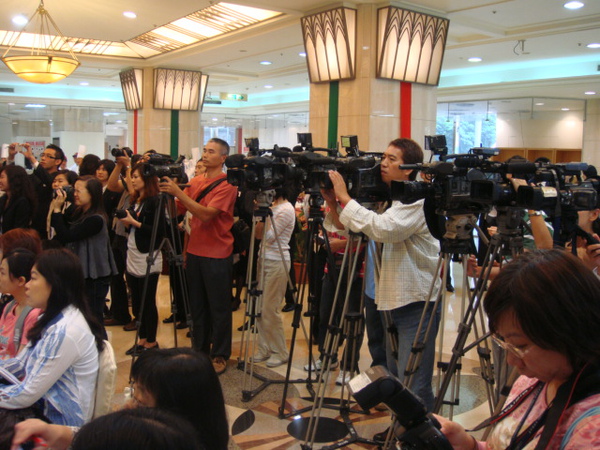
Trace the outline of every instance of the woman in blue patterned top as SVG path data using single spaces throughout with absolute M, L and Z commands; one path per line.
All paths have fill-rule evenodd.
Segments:
M 80 262 L 76 255 L 65 249 L 52 249 L 39 254 L 31 273 L 31 279 L 26 286 L 27 304 L 44 312 L 28 334 L 29 344 L 14 358 L 0 362 L 0 370 L 9 372 L 18 379 L 14 384 L 0 385 L 0 408 L 13 409 L 36 407 L 53 423 L 72 426 L 81 426 L 91 418 L 98 368 L 98 354 L 103 349 L 102 327 L 90 313 L 88 305 L 84 300 L 84 278 Z

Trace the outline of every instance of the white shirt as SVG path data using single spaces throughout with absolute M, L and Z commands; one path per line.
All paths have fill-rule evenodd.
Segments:
M 295 224 L 295 210 L 293 205 L 289 201 L 285 201 L 272 207 L 272 219 L 283 254 L 286 261 L 290 261 L 289 243 Z M 273 228 L 271 225 L 265 231 L 260 247 L 264 246 L 265 259 L 277 260 L 281 260 L 279 249 Z
M 440 274 L 436 273 L 439 250 L 439 243 L 430 233 L 427 227 L 423 210 L 424 199 L 411 204 L 405 204 L 394 200 L 390 208 L 380 214 L 364 207 L 352 199 L 342 211 L 339 218 L 341 223 L 353 232 L 361 232 L 376 242 L 383 243 L 380 277 L 376 282 L 376 302 L 379 310 L 392 310 L 419 301 L 435 301 L 441 285 Z M 336 230 L 328 215 L 325 221 L 325 228 Z M 434 279 L 435 286 L 430 297 L 429 292 Z

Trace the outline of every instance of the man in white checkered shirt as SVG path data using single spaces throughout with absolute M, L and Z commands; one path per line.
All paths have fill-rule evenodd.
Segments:
M 406 367 L 425 301 L 434 301 L 441 285 L 440 275 L 436 271 L 440 243 L 429 233 L 423 210 L 424 199 L 408 205 L 394 200 L 390 207 L 380 214 L 363 207 L 349 196 L 343 179 L 338 172 L 330 171 L 330 177 L 334 187 L 333 191 L 324 191 L 323 195 L 331 210 L 325 221 L 325 227 L 339 231 L 347 228 L 355 232 L 363 232 L 369 239 L 383 244 L 380 276 L 376 283 L 376 303 L 379 311 L 389 311 L 391 318 L 398 330 L 398 351 L 397 372 L 402 377 Z M 407 181 L 416 179 L 417 171 L 400 169 L 399 165 L 423 163 L 423 151 L 414 140 L 400 138 L 391 142 L 383 155 L 381 166 L 382 180 L 390 186 L 392 181 Z M 424 400 L 430 411 L 433 406 L 434 400 L 431 382 L 435 356 L 435 338 L 437 334 L 440 312 L 439 308 L 433 315 L 432 333 L 427 341 L 419 369 L 413 378 L 411 389 Z M 428 292 L 434 279 L 436 284 L 431 297 Z M 433 310 L 430 306 L 428 322 Z M 388 366 L 393 363 L 388 355 Z M 427 322 L 421 331 L 424 335 Z

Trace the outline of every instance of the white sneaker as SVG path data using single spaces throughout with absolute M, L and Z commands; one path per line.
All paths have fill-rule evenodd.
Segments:
M 274 355 L 270 355 L 272 356 L 266 361 L 266 366 L 272 368 L 280 366 L 287 363 L 288 362 L 288 358 L 282 358 L 278 356 Z
M 312 372 L 320 372 L 322 369 L 323 365 L 323 361 L 321 359 L 317 359 L 315 365 L 307 364 L 303 367 L 305 371 L 309 371 L 309 367 Z M 332 370 L 336 369 L 339 365 L 339 361 L 332 361 L 334 362 L 330 362 L 330 370 Z
M 352 378 L 351 373 L 349 372 L 340 371 L 335 383 L 340 386 L 348 383 Z
M 260 350 L 258 350 L 255 355 L 249 358 L 249 361 L 253 363 L 257 363 L 265 361 L 269 359 L 271 354 L 263 352 Z

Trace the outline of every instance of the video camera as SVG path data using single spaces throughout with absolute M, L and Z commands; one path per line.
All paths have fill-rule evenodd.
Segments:
M 397 438 L 401 441 L 403 449 L 425 449 L 448 450 L 453 448 L 440 430 L 441 426 L 432 415 L 428 414 L 423 401 L 409 390 L 383 366 L 374 366 L 353 378 L 348 384 L 350 392 L 361 407 L 367 410 L 380 403 L 384 403 L 396 415 L 396 419 L 402 429 L 394 429 Z
M 255 191 L 263 191 L 281 187 L 290 173 L 290 167 L 286 164 L 285 160 L 291 152 L 287 149 L 281 149 L 276 146 L 271 150 L 258 150 L 255 156 L 246 156 L 239 154 L 230 155 L 226 158 L 225 163 L 227 169 L 227 182 L 240 188 Z
M 580 181 L 580 174 L 589 166 L 585 163 L 573 162 L 562 164 L 547 164 L 539 167 L 531 181 L 535 186 L 521 186 L 517 193 L 517 204 L 530 209 L 543 210 L 551 217 L 560 214 L 560 207 L 571 209 L 575 211 L 596 209 L 598 204 L 597 181 Z M 580 183 L 572 183 L 567 178 L 575 177 Z
M 132 150 L 128 147 L 124 147 L 120 148 L 116 147 L 112 149 L 111 150 L 111 155 L 116 158 L 116 157 L 127 156 L 130 158 L 133 156 L 133 150 Z
M 304 191 L 308 194 L 319 194 L 321 189 L 332 189 L 333 186 L 329 177 L 329 170 L 337 170 L 343 177 L 350 196 L 360 202 L 371 202 L 384 201 L 389 198 L 389 187 L 381 180 L 380 158 L 371 154 L 359 157 L 347 157 L 335 158 L 323 156 L 317 153 L 309 152 L 292 153 L 291 157 L 299 174 L 298 176 L 302 184 Z
M 184 179 L 185 175 L 185 170 L 183 164 L 184 157 L 182 154 L 177 160 L 173 160 L 169 155 L 157 153 L 151 153 L 147 155 L 148 159 L 147 163 L 144 166 L 143 176 L 155 176 L 160 179 L 164 177 L 176 178 L 180 181 Z

